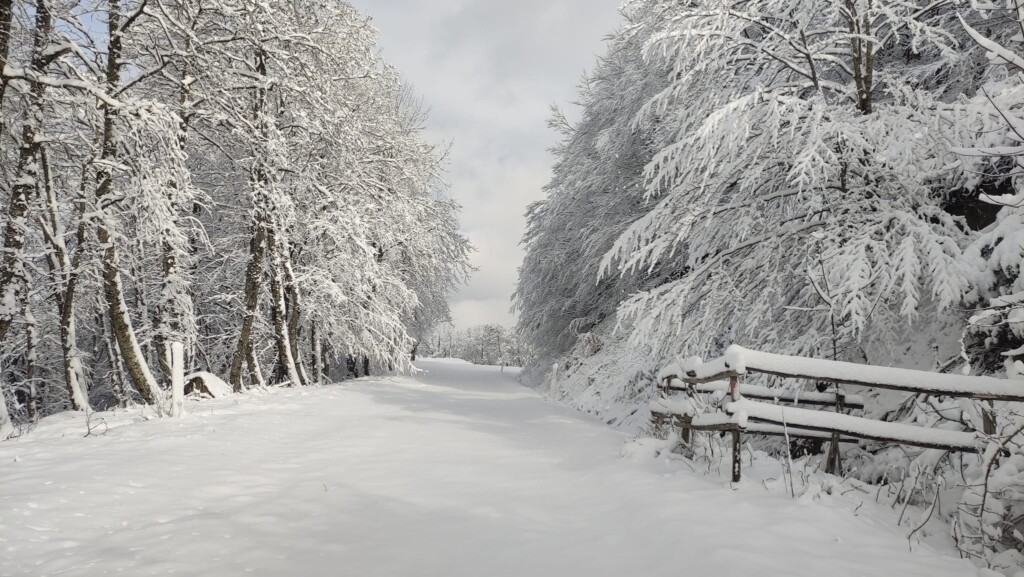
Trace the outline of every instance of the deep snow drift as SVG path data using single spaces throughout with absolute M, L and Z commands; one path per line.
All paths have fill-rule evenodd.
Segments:
M 977 574 L 969 563 L 923 543 L 913 547 L 870 498 L 855 515 L 854 499 L 822 495 L 819 502 L 769 495 L 753 482 L 735 492 L 719 481 L 696 475 L 675 461 L 620 457 L 626 437 L 592 418 L 549 402 L 515 382 L 512 370 L 427 360 L 416 364 L 428 372 L 412 377 L 366 379 L 335 386 L 186 404 L 186 417 L 113 427 L 137 419 L 139 411 L 95 416 L 112 426 L 86 438 L 83 417 L 49 419 L 24 437 L 0 445 L 0 575 L 234 575 L 641 576 L 957 576 Z

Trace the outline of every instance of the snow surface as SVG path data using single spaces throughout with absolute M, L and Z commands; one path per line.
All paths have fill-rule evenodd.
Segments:
M 702 477 L 674 459 L 621 458 L 626 435 L 518 385 L 511 370 L 422 360 L 418 376 L 364 379 L 330 387 L 283 390 L 202 402 L 187 401 L 183 419 L 125 418 L 132 412 L 91 416 L 112 426 L 86 438 L 84 415 L 43 421 L 37 429 L 0 446 L 0 575 L 151 575 L 598 576 L 926 576 L 978 575 L 970 563 L 925 543 L 909 545 L 889 509 L 874 504 L 872 495 L 817 495 L 810 501 L 766 493 L 759 483 L 743 482 L 736 491 L 716 478 Z M 644 443 L 631 443 L 629 454 Z

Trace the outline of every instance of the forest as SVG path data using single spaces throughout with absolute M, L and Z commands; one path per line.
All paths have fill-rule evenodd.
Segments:
M 395 70 L 382 59 L 370 21 L 348 4 L 330 1 L 251 2 L 247 0 L 141 0 L 119 1 L 1 0 L 0 5 L 0 138 L 3 245 L 0 263 L 0 392 L 0 437 L 5 438 L 45 416 L 69 410 L 88 411 L 140 403 L 163 410 L 177 346 L 186 372 L 226 382 L 235 391 L 272 384 L 299 386 L 408 367 L 415 344 L 435 323 L 449 320 L 448 295 L 469 272 L 469 242 L 459 233 L 458 208 L 443 183 L 444 151 L 422 138 L 425 108 Z
M 606 52 L 579 86 L 580 118 L 556 110 L 549 124 L 561 137 L 546 198 L 529 206 L 526 251 L 514 300 L 520 332 L 539 357 L 528 371 L 531 381 L 557 388 L 561 399 L 627 428 L 644 429 L 647 401 L 656 396 L 657 370 L 690 357 L 717 358 L 732 344 L 783 355 L 1017 379 L 1024 375 L 1024 193 L 1024 5 L 1019 2 L 713 0 L 702 2 L 632 0 L 623 7 L 625 23 L 610 35 Z M 899 489 L 897 502 L 929 505 L 941 501 L 961 554 L 1012 574 L 1023 562 L 1024 485 L 1018 475 L 1024 459 L 1020 403 L 965 401 L 927 395 L 897 395 L 868 389 L 865 414 L 883 420 L 952 430 L 979 429 L 986 413 L 999 424 L 988 453 L 978 456 L 862 444 L 846 451 L 844 476 Z M 788 450 L 781 441 L 765 441 L 762 446 L 784 459 Z
M 533 353 L 517 332 L 500 324 L 490 323 L 482 325 L 476 325 L 460 330 L 451 325 L 438 325 L 418 342 L 417 351 L 426 356 L 437 358 L 457 358 L 481 365 L 503 365 L 515 367 L 523 367 L 529 363 Z

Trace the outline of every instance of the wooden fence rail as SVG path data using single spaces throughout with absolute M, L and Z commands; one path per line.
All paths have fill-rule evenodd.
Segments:
M 977 431 L 949 430 L 881 421 L 845 414 L 846 410 L 863 410 L 865 401 L 857 395 L 845 395 L 837 389 L 830 391 L 790 391 L 739 383 L 740 376 L 759 373 L 790 379 L 804 379 L 822 383 L 842 384 L 903 391 L 910 393 L 994 401 L 1024 401 L 1024 383 L 991 377 L 962 376 L 780 355 L 749 350 L 733 345 L 722 357 L 705 363 L 692 358 L 681 366 L 673 364 L 659 372 L 658 379 L 663 396 L 650 405 L 655 427 L 674 426 L 679 428 L 684 442 L 689 444 L 691 431 L 718 431 L 731 433 L 732 439 L 732 479 L 737 483 L 741 476 L 740 446 L 743 433 L 775 435 L 831 441 L 825 469 L 834 474 L 840 467 L 839 444 L 860 439 L 959 452 L 978 452 L 985 435 Z M 684 392 L 690 400 L 699 395 L 727 395 L 720 413 L 696 414 L 693 403 L 669 398 L 672 392 Z M 835 411 L 811 410 L 802 406 L 832 407 Z
M 739 384 L 741 397 L 761 400 L 831 407 L 840 401 L 840 397 L 845 397 L 842 401 L 847 409 L 855 410 L 864 408 L 864 399 L 858 395 L 844 395 L 834 392 L 798 391 L 791 391 L 776 389 L 757 385 Z M 726 381 L 716 381 L 705 383 L 685 383 L 677 385 L 670 381 L 661 386 L 662 390 L 687 392 L 692 391 L 699 393 L 728 393 L 730 389 L 730 383 Z

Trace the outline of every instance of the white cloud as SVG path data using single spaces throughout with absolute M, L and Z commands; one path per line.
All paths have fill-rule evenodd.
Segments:
M 462 228 L 478 249 L 472 261 L 479 269 L 470 283 L 454 296 L 453 309 L 456 326 L 464 327 L 487 322 L 514 323 L 508 309 L 522 255 L 519 244 L 525 224 L 523 214 L 528 204 L 543 197 L 542 187 L 550 177 L 551 158 L 548 152 L 556 137 L 546 126 L 550 103 L 564 105 L 573 100 L 579 78 L 603 49 L 603 38 L 618 25 L 618 0 L 519 0 L 513 3 L 491 0 L 352 0 L 354 5 L 372 18 L 380 33 L 385 58 L 396 65 L 425 101 L 431 112 L 427 134 L 433 141 L 454 143 L 448 177 L 452 195 L 463 205 Z

